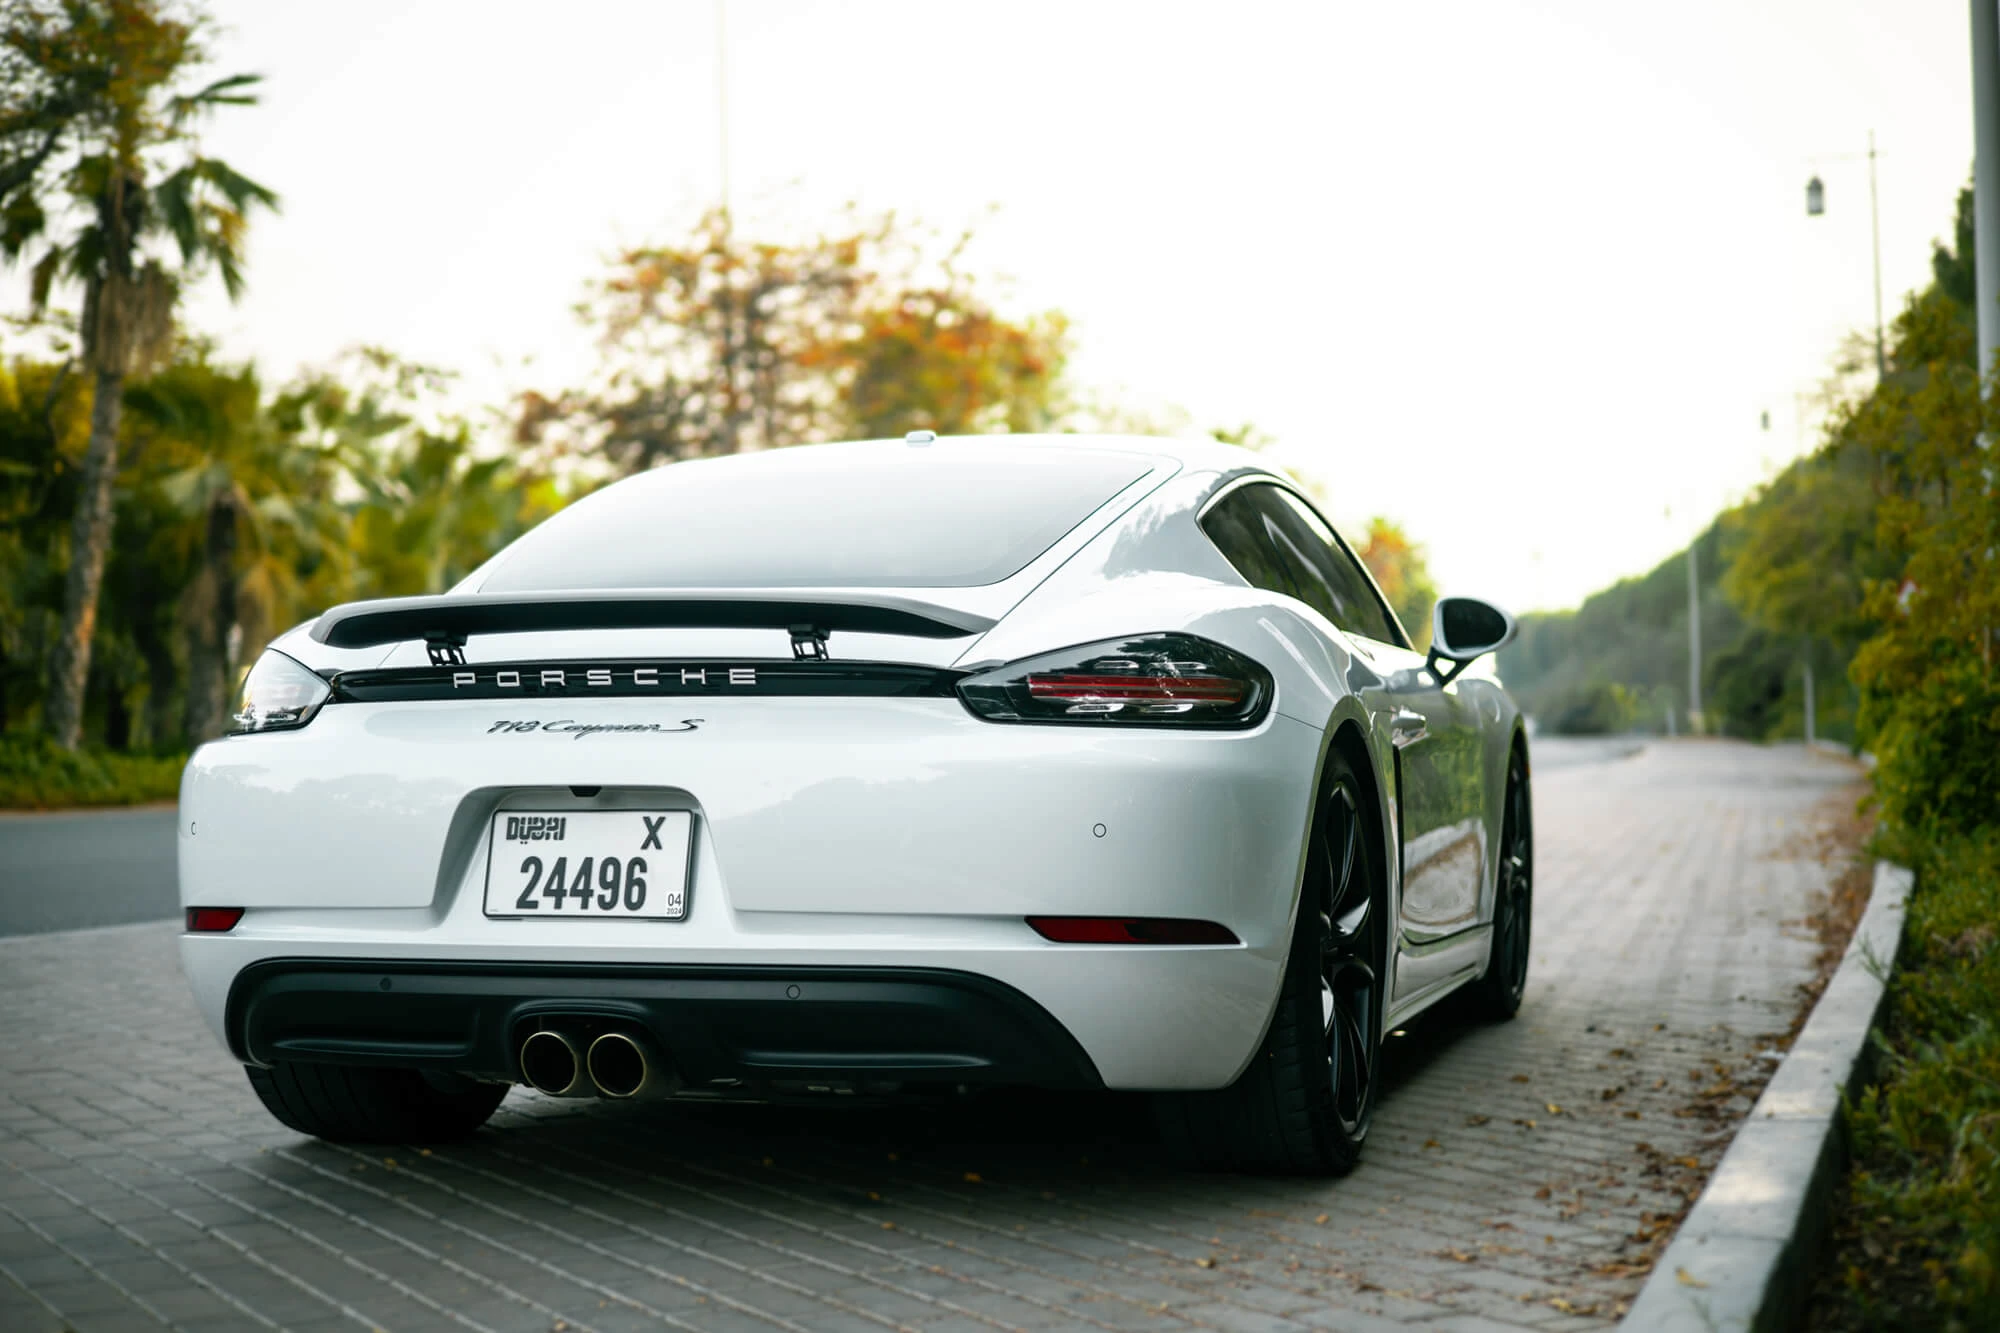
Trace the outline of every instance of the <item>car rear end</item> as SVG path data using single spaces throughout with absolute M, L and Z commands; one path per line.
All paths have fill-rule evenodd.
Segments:
M 1233 1080 L 1260 1038 L 1282 962 L 1318 732 L 1273 710 L 1269 675 L 1221 645 L 1175 634 L 1129 635 L 1008 664 L 979 660 L 986 632 L 1174 469 L 1160 458 L 1107 451 L 1093 463 L 997 448 L 936 466 L 916 494 L 963 495 L 972 469 L 989 499 L 886 535 L 883 509 L 916 502 L 881 488 L 913 468 L 892 446 L 745 468 L 718 481 L 585 502 L 507 552 L 456 597 L 343 608 L 279 640 L 254 674 L 242 734 L 201 748 L 184 778 L 180 839 L 184 963 L 205 1016 L 237 1057 L 253 1067 L 368 1066 L 579 1096 L 865 1096 L 918 1086 L 1006 1082 L 1062 1087 L 1204 1088 Z M 708 512 L 737 494 L 731 522 Z M 941 520 L 974 535 L 939 537 Z

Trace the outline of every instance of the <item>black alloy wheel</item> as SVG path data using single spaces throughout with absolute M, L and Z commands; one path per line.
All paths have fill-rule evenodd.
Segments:
M 1473 993 L 1478 1015 L 1493 1021 L 1506 1021 L 1518 1012 L 1525 990 L 1532 942 L 1533 872 L 1532 821 L 1529 772 L 1525 753 L 1517 746 L 1510 757 L 1496 882 L 1491 953 L 1487 972 Z
M 1363 869 L 1361 808 L 1352 774 L 1341 773 L 1330 788 L 1324 805 L 1318 880 L 1325 886 L 1318 905 L 1316 926 L 1320 1004 L 1327 1073 L 1333 1112 L 1341 1134 L 1357 1145 L 1366 1133 L 1373 1109 L 1380 1040 L 1382 981 L 1376 937 L 1380 913 L 1373 884 Z
M 1337 745 L 1329 754 L 1320 790 L 1291 945 L 1275 1011 L 1261 1047 L 1234 1085 L 1215 1092 L 1160 1094 L 1154 1102 L 1163 1140 L 1179 1157 L 1209 1169 L 1321 1175 L 1345 1173 L 1357 1164 L 1377 1100 L 1386 975 L 1387 883 L 1383 824 L 1347 751 Z

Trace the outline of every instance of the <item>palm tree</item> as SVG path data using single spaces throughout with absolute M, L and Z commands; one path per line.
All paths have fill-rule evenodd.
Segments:
M 275 194 L 199 151 L 192 122 L 217 106 L 250 104 L 256 76 L 236 74 L 186 94 L 175 90 L 204 56 L 198 23 L 162 0 L 15 0 L 0 18 L 0 255 L 12 263 L 30 255 L 30 305 L 41 314 L 58 284 L 78 284 L 84 297 L 77 331 L 83 365 L 93 378 L 92 418 L 72 526 L 61 632 L 54 650 L 44 724 L 60 745 L 72 749 L 79 741 L 98 599 L 111 538 L 120 417 L 125 379 L 155 362 L 169 345 L 181 288 L 213 266 L 233 300 L 243 288 L 241 265 L 247 216 L 254 207 L 276 208 Z
M 308 604 L 348 585 L 348 517 L 334 495 L 341 476 L 335 451 L 301 438 L 294 421 L 267 406 L 254 369 L 221 369 L 202 360 L 182 361 L 128 391 L 136 438 L 173 467 L 158 481 L 158 493 L 175 519 L 164 544 L 172 566 L 192 571 L 177 608 L 186 641 L 188 669 L 183 728 L 188 743 L 198 744 L 222 733 L 231 689 L 244 665 L 274 632 L 288 626 Z

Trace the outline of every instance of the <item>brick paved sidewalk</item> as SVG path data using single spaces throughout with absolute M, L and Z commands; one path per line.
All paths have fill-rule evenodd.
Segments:
M 1815 945 L 1796 920 L 1828 874 L 1800 837 L 1855 793 L 1852 767 L 1805 751 L 1683 741 L 1609 763 L 1547 768 L 1536 782 L 1539 876 L 1532 985 L 1520 1020 L 1498 1028 L 1432 1023 L 1392 1042 L 1387 1093 L 1363 1167 L 1344 1181 L 1297 1181 L 1183 1174 L 1162 1162 L 1136 1099 L 1011 1098 L 938 1110 L 801 1112 L 559 1103 L 517 1091 L 474 1142 L 438 1151 L 355 1152 L 299 1138 L 271 1121 L 195 1015 L 175 965 L 172 923 L 0 940 L 0 1329 L 630 1329 L 1302 1329 L 1602 1328 L 1640 1283 L 1634 1260 L 1714 1162 L 1769 1062 L 1757 1053 L 1791 1020 Z

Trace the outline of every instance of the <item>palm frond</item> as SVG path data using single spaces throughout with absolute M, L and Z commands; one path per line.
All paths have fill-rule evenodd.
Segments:
M 201 111 L 220 105 L 256 105 L 259 99 L 256 95 L 242 91 L 262 81 L 263 76 L 255 74 L 237 74 L 220 79 L 193 93 L 174 97 L 171 102 L 172 115 L 176 123 L 182 123 Z
M 212 492 L 228 483 L 226 470 L 219 469 L 209 462 L 203 461 L 169 474 L 159 482 L 159 491 L 169 504 L 185 513 L 193 514 L 205 510 Z
M 275 212 L 280 210 L 280 198 L 274 191 L 244 176 L 221 160 L 197 156 L 183 169 L 191 171 L 216 189 L 237 211 L 246 212 L 253 206 L 260 206 Z
M 46 308 L 52 287 L 63 265 L 65 254 L 60 248 L 51 248 L 33 266 L 30 273 L 30 310 L 38 314 Z
M 162 180 L 153 192 L 153 200 L 160 220 L 175 241 L 184 260 L 192 262 L 202 249 L 200 230 L 196 218 L 192 195 L 195 179 L 190 167 L 184 166 Z
M 30 242 L 44 233 L 48 217 L 39 202 L 28 192 L 24 190 L 7 196 L 0 203 L 0 254 L 11 262 L 17 258 Z
M 246 285 L 236 247 L 218 246 L 213 252 L 217 270 L 229 299 L 233 302 L 239 299 Z

